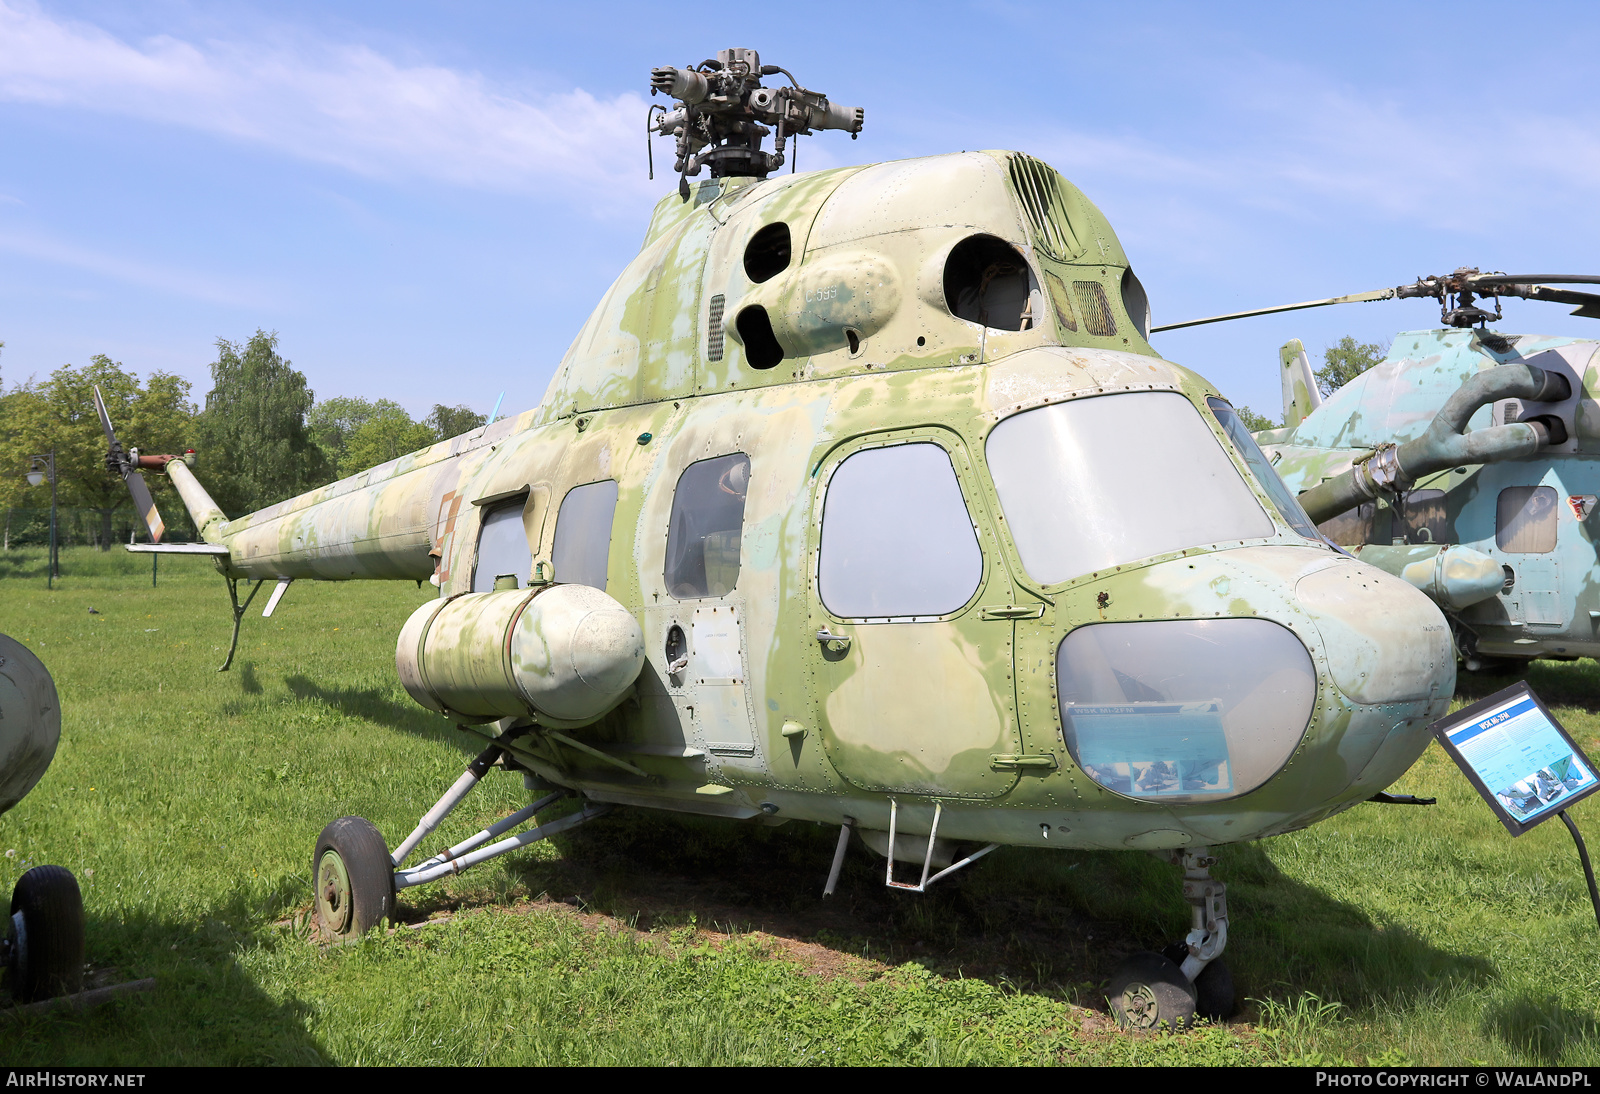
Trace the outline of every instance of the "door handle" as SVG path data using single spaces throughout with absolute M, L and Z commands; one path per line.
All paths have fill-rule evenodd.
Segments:
M 843 653 L 848 651 L 852 640 L 850 636 L 831 634 L 825 626 L 817 632 L 817 639 L 829 653 Z
M 1030 605 L 1008 605 L 985 606 L 981 607 L 981 619 L 986 620 L 1000 620 L 1033 619 L 1042 618 L 1044 610 L 1043 604 Z

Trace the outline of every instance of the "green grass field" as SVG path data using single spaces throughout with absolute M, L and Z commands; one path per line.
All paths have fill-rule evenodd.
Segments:
M 1393 790 L 1440 797 L 1434 809 L 1362 805 L 1306 832 L 1220 851 L 1232 918 L 1227 958 L 1245 1005 L 1233 1023 L 1175 1036 L 1125 1036 L 1111 1028 L 1100 989 L 1121 958 L 1179 937 L 1188 924 L 1175 870 L 1147 855 L 1004 849 L 924 896 L 886 891 L 880 862 L 857 846 L 835 899 L 819 900 L 837 830 L 799 824 L 770 828 L 621 811 L 556 840 L 401 895 L 406 925 L 347 946 L 323 946 L 308 932 L 310 854 L 321 826 L 344 813 L 369 817 L 395 843 L 477 751 L 468 736 L 410 702 L 394 677 L 393 643 L 403 618 L 433 590 L 400 583 L 295 585 L 272 620 L 250 611 L 233 671 L 218 675 L 229 632 L 226 590 L 208 560 L 165 559 L 153 590 L 148 558 L 78 549 L 64 552 L 64 579 L 47 592 L 41 551 L 0 553 L 0 629 L 28 645 L 53 671 L 64 705 L 64 736 L 53 767 L 34 793 L 0 821 L 0 893 L 32 864 L 56 862 L 75 871 L 85 892 L 94 983 L 155 976 L 158 989 L 85 1014 L 0 1019 L 0 1064 L 1092 1063 L 1263 1064 L 1306 1061 L 1597 1064 L 1598 931 L 1571 840 L 1558 821 L 1512 841 L 1436 746 Z M 1538 666 L 1530 678 L 1586 749 L 1600 746 L 1600 669 L 1584 663 Z M 517 777 L 494 772 L 423 849 L 429 853 L 527 802 Z M 1573 810 L 1587 838 L 1600 837 L 1593 802 Z M 1510 681 L 1467 679 L 1463 697 L 1483 695 Z

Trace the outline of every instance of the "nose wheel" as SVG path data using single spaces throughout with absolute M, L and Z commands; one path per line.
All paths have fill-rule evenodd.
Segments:
M 1231 974 L 1220 956 L 1227 940 L 1227 912 L 1224 885 L 1210 877 L 1209 868 L 1217 862 L 1203 847 L 1161 854 L 1184 870 L 1183 893 L 1192 910 L 1192 929 L 1184 940 L 1170 944 L 1160 953 L 1144 952 L 1133 955 L 1120 966 L 1108 985 L 1107 1000 L 1120 1026 L 1131 1030 L 1182 1029 L 1192 1024 L 1197 1016 L 1220 1022 L 1235 1013 L 1235 992 Z
M 82 991 L 85 944 L 85 918 L 80 888 L 71 872 L 60 866 L 46 865 L 32 868 L 17 881 L 11 901 L 9 927 L 0 954 L 9 973 L 12 994 L 19 1003 L 27 1003 Z

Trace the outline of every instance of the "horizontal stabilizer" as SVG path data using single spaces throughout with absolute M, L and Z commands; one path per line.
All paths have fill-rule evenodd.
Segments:
M 225 545 L 204 543 L 135 543 L 127 545 L 126 549 L 134 553 L 210 555 L 215 556 L 228 556 L 229 550 Z

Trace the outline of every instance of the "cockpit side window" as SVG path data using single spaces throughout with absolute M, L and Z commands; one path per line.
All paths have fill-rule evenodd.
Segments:
M 1272 537 L 1277 530 L 1206 421 L 1189 400 L 1176 392 L 1151 391 L 1083 398 L 1017 413 L 995 425 L 985 445 L 988 464 L 1022 564 L 1035 581 L 1047 585 L 1159 554 L 1226 541 Z
M 482 516 L 473 574 L 472 592 L 493 592 L 497 579 L 509 577 L 516 587 L 526 586 L 531 568 L 532 554 L 523 523 L 523 511 L 528 499 L 526 493 L 507 503 L 486 510 Z
M 552 554 L 554 577 L 557 582 L 588 585 L 603 591 L 607 588 L 608 564 L 614 514 L 618 496 L 618 483 L 614 480 L 606 480 L 574 487 L 563 499 L 557 517 Z
M 946 261 L 943 282 L 947 306 L 956 317 L 999 330 L 1021 331 L 1027 321 L 1025 317 L 1033 287 L 1031 272 L 1025 259 L 1014 247 L 994 235 L 973 235 L 956 244 Z
M 671 596 L 678 600 L 722 596 L 734 591 L 739 576 L 742 529 L 750 472 L 750 457 L 740 452 L 690 464 L 680 476 L 674 495 L 669 525 L 664 581 Z
M 984 573 L 981 551 L 950 457 L 941 446 L 931 443 L 908 443 L 859 451 L 846 458 L 831 475 L 825 496 L 818 567 L 818 587 L 822 602 L 835 617 L 872 619 L 942 616 L 960 609 L 975 594 Z
M 1249 470 L 1284 518 L 1298 533 L 1309 539 L 1321 541 L 1322 536 L 1257 444 L 1248 428 L 1231 405 L 1219 398 L 1207 398 L 1207 404 Z

